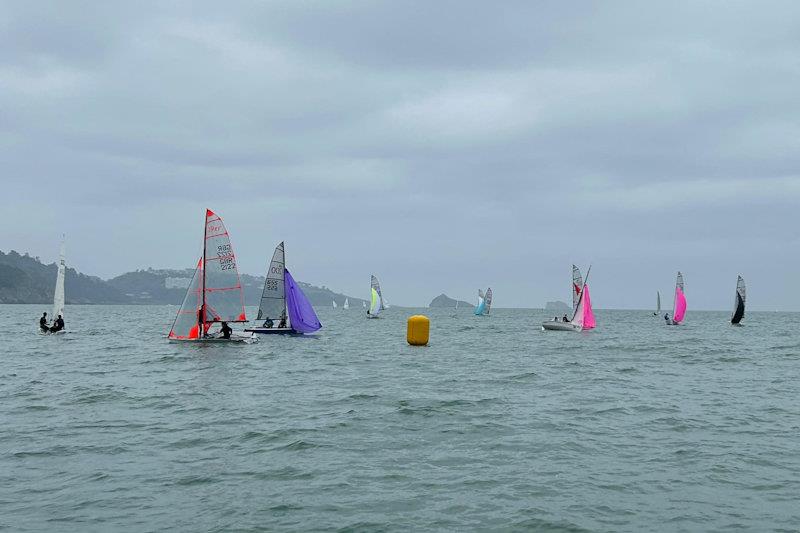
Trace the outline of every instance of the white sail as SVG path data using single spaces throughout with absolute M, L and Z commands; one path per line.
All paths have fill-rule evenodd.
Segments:
M 493 295 L 492 290 L 491 288 L 487 288 L 484 299 L 485 305 L 485 310 L 484 312 L 487 316 L 490 312 L 492 301 Z
M 332 302 L 332 306 L 335 310 L 338 306 L 335 300 L 333 300 Z
M 660 293 L 661 292 L 657 291 L 657 306 L 656 313 L 657 315 L 660 314 L 661 310 L 661 304 Z
M 279 320 L 286 315 L 286 309 L 285 286 L 284 282 L 285 274 L 285 255 L 284 242 L 281 242 L 276 248 L 268 268 L 257 317 L 257 320 L 264 320 L 271 319 L 275 321 Z
M 744 316 L 746 299 L 746 289 L 744 280 L 740 274 L 737 278 L 737 282 L 734 305 L 734 308 L 731 319 L 731 324 L 739 324 Z
M 65 289 L 64 285 L 65 277 L 65 239 L 62 237 L 56 282 L 54 296 L 52 320 L 55 321 L 60 314 L 63 320 L 64 317 L 65 299 Z
M 573 264 L 572 267 L 572 284 L 571 288 L 572 298 L 573 303 L 572 306 L 573 311 L 575 311 L 577 307 L 579 298 L 584 282 L 580 271 L 578 267 Z
M 349 300 L 350 299 L 346 298 L 343 305 L 343 309 L 349 309 Z

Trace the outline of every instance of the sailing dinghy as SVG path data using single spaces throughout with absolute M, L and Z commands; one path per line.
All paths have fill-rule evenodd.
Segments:
M 661 304 L 660 293 L 661 292 L 657 291 L 657 306 L 656 311 L 652 314 L 655 316 L 656 316 L 660 315 L 661 309 Z
M 378 319 L 381 311 L 385 309 L 384 302 L 379 281 L 375 275 L 371 275 L 370 304 L 369 308 L 367 311 L 367 318 L 374 319 Z
M 212 327 L 223 322 L 231 323 L 246 322 L 243 293 L 234 253 L 228 233 L 222 219 L 215 213 L 207 208 L 205 218 L 204 236 L 202 256 L 198 262 L 183 302 L 167 337 L 173 341 L 216 342 L 254 342 L 258 339 L 251 333 L 232 332 L 229 338 L 224 338 L 221 331 L 211 332 Z
M 257 317 L 257 322 L 263 321 L 261 326 L 245 329 L 246 332 L 262 334 L 295 334 L 310 333 L 318 330 L 322 327 L 312 306 L 285 266 L 285 249 L 284 242 L 280 242 L 276 247 L 271 261 L 268 268 Z
M 332 306 L 334 309 L 338 308 L 338 306 L 335 300 L 332 300 Z
M 59 316 L 64 320 L 65 304 L 65 252 L 65 240 L 62 236 L 55 288 L 54 292 L 52 318 L 54 327 Z M 57 331 L 52 331 L 45 332 L 40 329 L 40 333 L 45 334 L 61 334 L 66 333 L 66 329 L 61 329 Z
M 737 283 L 736 290 L 734 308 L 731 319 L 731 324 L 735 325 L 739 325 L 744 315 L 745 309 L 746 292 L 744 279 L 739 275 L 737 279 Z
M 596 328 L 596 323 L 591 304 L 588 282 L 588 279 L 591 268 L 590 266 L 585 280 L 581 277 L 579 269 L 573 264 L 573 274 L 572 289 L 574 301 L 574 308 L 572 317 L 570 321 L 566 322 L 559 320 L 550 320 L 542 323 L 542 330 L 571 331 L 580 331 Z M 577 295 L 574 293 L 577 289 Z
M 344 310 L 348 310 L 350 306 L 349 305 L 349 300 L 347 297 L 344 302 L 343 307 Z
M 685 317 L 687 305 L 686 299 L 684 293 L 684 280 L 681 272 L 679 271 L 676 278 L 676 283 L 672 318 L 665 316 L 667 325 L 679 325 Z
M 478 292 L 478 304 L 475 309 L 474 314 L 478 316 L 489 315 L 490 310 L 492 301 L 492 289 L 488 287 L 486 293 L 479 289 Z

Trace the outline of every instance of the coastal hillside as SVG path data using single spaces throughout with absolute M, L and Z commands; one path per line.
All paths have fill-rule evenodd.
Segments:
M 107 280 L 83 274 L 69 267 L 64 278 L 67 304 L 181 304 L 194 270 L 146 269 L 126 273 Z M 38 258 L 12 251 L 5 253 L 0 250 L 0 303 L 52 303 L 57 267 L 55 263 L 43 264 Z M 345 298 L 349 298 L 351 307 L 362 307 L 362 300 L 337 293 L 324 286 L 320 287 L 302 282 L 297 282 L 314 306 L 332 306 L 332 301 L 336 301 L 339 306 L 343 305 Z M 246 306 L 255 306 L 259 303 L 264 281 L 264 277 L 242 274 L 241 279 L 244 290 Z
M 444 294 L 440 294 L 431 301 L 428 307 L 433 308 L 454 308 L 458 302 L 458 307 L 472 308 L 475 306 L 465 301 L 458 300 L 451 298 Z

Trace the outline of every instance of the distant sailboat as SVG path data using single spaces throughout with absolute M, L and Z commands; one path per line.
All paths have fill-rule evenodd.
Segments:
M 661 302 L 660 293 L 661 292 L 657 291 L 657 306 L 656 311 L 652 314 L 655 316 L 659 316 L 661 312 Z
M 485 294 L 479 288 L 478 293 L 478 304 L 475 309 L 474 314 L 479 316 L 482 315 L 488 315 L 490 311 L 492 300 L 492 289 L 488 288 Z
M 581 277 L 580 272 L 574 264 L 573 266 L 573 275 L 572 290 L 573 296 L 577 287 L 578 293 L 576 298 L 574 298 L 574 307 L 572 317 L 570 321 L 566 322 L 562 320 L 550 320 L 542 323 L 542 330 L 579 331 L 596 328 L 596 323 L 592 308 L 588 280 L 591 267 L 589 267 L 585 280 Z
M 244 296 L 234 253 L 228 233 L 221 218 L 208 208 L 205 216 L 203 252 L 187 290 L 186 295 L 168 335 L 169 340 L 184 341 L 225 342 L 238 341 L 252 342 L 258 339 L 251 335 L 232 333 L 230 338 L 223 338 L 222 334 L 209 334 L 210 328 L 215 324 L 223 322 L 234 323 L 247 321 L 244 306 Z
M 381 311 L 385 308 L 380 285 L 376 276 L 372 275 L 371 277 L 370 302 L 370 306 L 367 312 L 367 318 L 378 318 Z
M 53 326 L 56 326 L 59 315 L 63 321 L 65 317 L 65 273 L 66 269 L 65 264 L 65 238 L 62 236 L 57 274 L 53 300 L 52 321 Z M 58 329 L 54 327 L 49 333 L 65 333 L 66 329 Z M 48 333 L 47 330 L 42 333 Z
M 679 325 L 685 317 L 687 304 L 684 292 L 684 280 L 681 272 L 679 271 L 676 278 L 676 283 L 672 318 L 667 317 L 666 322 L 669 325 Z
M 362 300 L 362 308 L 366 309 L 367 307 L 366 302 Z
M 459 306 L 459 300 L 456 300 L 455 309 L 457 310 Z
M 348 310 L 350 306 L 349 305 L 349 300 L 350 299 L 346 298 L 343 305 L 343 309 Z
M 263 321 L 261 326 L 245 329 L 245 331 L 262 334 L 285 334 L 310 333 L 318 330 L 322 327 L 313 308 L 300 288 L 296 284 L 285 266 L 285 247 L 283 241 L 276 248 L 268 268 L 257 317 L 257 321 Z
M 335 300 L 332 301 L 332 306 L 334 309 L 338 308 L 338 306 Z
M 734 308 L 731 319 L 731 323 L 738 326 L 744 316 L 746 296 L 746 291 L 744 279 L 739 275 L 737 279 L 737 283 L 736 290 Z

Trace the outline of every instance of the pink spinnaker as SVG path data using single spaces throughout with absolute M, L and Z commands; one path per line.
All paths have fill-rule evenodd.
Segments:
M 676 286 L 675 293 L 675 306 L 673 314 L 673 323 L 680 323 L 684 319 L 686 311 L 687 304 L 686 299 L 681 288 Z
M 592 309 L 591 302 L 588 285 L 584 284 L 583 289 L 583 300 L 584 300 L 583 304 L 584 308 L 583 313 L 583 324 L 582 328 L 583 330 L 595 328 L 596 324 L 595 318 Z

